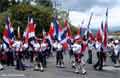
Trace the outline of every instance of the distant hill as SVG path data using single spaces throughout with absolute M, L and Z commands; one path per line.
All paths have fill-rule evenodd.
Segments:
M 117 27 L 109 27 L 108 30 L 109 33 L 116 33 L 120 32 L 120 26 L 115 26 Z M 95 33 L 99 30 L 97 29 L 91 29 L 92 32 Z
M 97 31 L 97 29 L 91 29 L 91 30 L 95 35 Z

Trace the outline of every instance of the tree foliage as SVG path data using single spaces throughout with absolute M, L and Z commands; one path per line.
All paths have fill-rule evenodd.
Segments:
M 0 13 L 1 11 L 0 16 L 0 32 L 3 31 L 3 30 L 5 26 L 5 20 L 6 16 L 10 16 L 12 25 L 13 25 L 15 32 L 17 31 L 17 27 L 20 26 L 20 30 L 22 35 L 27 25 L 28 21 L 28 17 L 33 17 L 34 21 L 35 22 L 37 26 L 36 27 L 36 34 L 39 35 L 43 28 L 44 28 L 46 32 L 49 30 L 50 22 L 52 21 L 54 13 L 53 11 L 52 4 L 51 0 L 35 0 L 33 1 L 38 4 L 36 5 L 34 5 L 34 6 L 29 3 L 34 0 L 24 0 L 22 1 L 24 2 L 20 2 L 20 0 L 18 0 L 18 2 L 15 1 L 17 0 L 10 0 L 12 1 L 6 0 L 0 0 Z M 63 18 L 64 18 L 68 17 L 68 16 L 67 12 L 63 11 L 61 11 L 58 13 L 58 17 L 59 16 L 63 17 L 60 19 L 59 19 L 61 23 L 62 27 L 64 24 Z M 76 28 L 72 26 L 71 27 L 73 34 L 77 33 L 76 32 Z
M 33 17 L 34 21 L 35 22 L 37 26 L 36 27 L 36 34 L 40 34 L 38 33 L 42 32 L 42 28 L 43 28 L 47 31 L 48 31 L 51 20 L 52 22 L 53 13 L 52 8 L 47 7 L 43 6 L 33 6 L 25 4 L 21 4 L 13 6 L 12 7 L 8 9 L 9 10 L 5 12 L 0 14 L 0 15 L 2 19 L 0 22 L 2 25 L 3 26 L 4 26 L 5 22 L 5 19 L 4 19 L 8 14 L 11 18 L 12 24 L 16 32 L 18 26 L 20 26 L 21 31 L 23 34 L 23 30 L 24 31 L 26 27 L 28 22 L 28 17 L 30 17 L 28 16 Z M 5 27 L 1 27 L 3 28 Z
M 0 0 L 0 12 L 4 12 L 5 11 L 10 7 L 14 5 L 16 5 L 20 3 L 15 1 L 17 0 Z

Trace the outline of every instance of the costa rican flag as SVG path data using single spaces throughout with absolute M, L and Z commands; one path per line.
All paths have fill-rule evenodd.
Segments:
M 104 45 L 105 49 L 107 46 L 107 42 L 108 36 L 107 38 L 108 34 L 108 9 L 107 7 L 106 13 L 106 17 L 104 29 Z
M 64 27 L 67 27 L 67 35 L 68 39 L 72 40 L 73 38 L 72 33 L 70 27 L 70 26 L 67 20 L 65 20 L 64 23 Z
M 35 37 L 35 33 L 36 23 L 35 25 L 32 17 L 29 21 L 28 19 L 28 22 L 27 27 L 23 35 L 24 39 L 25 37 L 25 42 L 27 43 L 29 39 Z
M 51 22 L 48 34 L 49 34 L 52 39 L 55 35 L 55 31 L 53 22 Z
M 57 18 L 54 18 L 53 22 L 54 26 L 53 24 L 55 31 L 55 36 L 54 36 L 58 41 L 59 31 L 59 26 Z
M 14 31 L 10 21 L 10 18 L 8 17 L 7 16 L 5 28 L 3 34 L 3 42 L 8 46 L 6 47 L 10 47 L 12 44 L 14 40 Z
M 32 17 L 31 19 L 28 26 L 29 26 L 28 34 L 29 32 L 28 37 L 29 38 L 35 37 L 35 33 L 36 23 L 35 25 Z
M 96 40 L 101 43 L 103 42 L 103 22 L 101 22 L 101 26 L 98 30 L 96 34 Z

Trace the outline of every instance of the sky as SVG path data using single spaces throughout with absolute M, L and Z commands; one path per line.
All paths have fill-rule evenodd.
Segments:
M 66 10 L 69 10 L 69 18 L 71 23 L 77 27 L 80 27 L 81 26 L 81 22 L 84 21 L 84 24 L 82 26 L 86 27 L 88 23 L 88 21 L 90 17 L 91 12 L 93 12 L 93 17 L 91 21 L 90 28 L 99 28 L 101 24 L 102 20 L 104 23 L 105 19 L 106 8 L 110 9 L 108 11 L 108 25 L 109 29 L 112 29 L 116 27 L 120 27 L 120 0 L 56 0 L 57 4 L 58 2 L 58 7 L 62 8 Z

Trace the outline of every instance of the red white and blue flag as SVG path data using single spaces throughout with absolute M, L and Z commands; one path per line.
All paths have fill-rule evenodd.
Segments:
M 36 25 L 33 20 L 33 18 L 31 18 L 28 22 L 27 27 L 23 35 L 25 39 L 26 44 L 27 43 L 29 39 L 35 37 L 35 31 Z
M 70 26 L 67 20 L 65 20 L 64 23 L 64 27 L 68 28 L 67 29 L 67 35 L 68 39 L 72 40 L 73 38 L 72 33 L 70 27 Z
M 101 26 L 98 30 L 96 34 L 96 40 L 101 43 L 103 42 L 103 22 L 101 22 Z
M 3 42 L 8 46 L 6 47 L 10 47 L 12 44 L 14 40 L 14 31 L 12 25 L 10 21 L 10 17 L 7 17 L 6 22 L 5 28 L 3 32 Z
M 59 23 L 56 17 L 55 19 L 54 17 L 53 22 L 54 30 L 55 34 L 54 38 L 58 40 L 59 36 L 59 24 L 57 23 Z
M 106 16 L 106 17 L 104 29 L 104 46 L 106 49 L 107 45 L 107 40 L 108 28 L 108 22 L 107 24 L 108 20 L 108 9 L 107 7 Z

